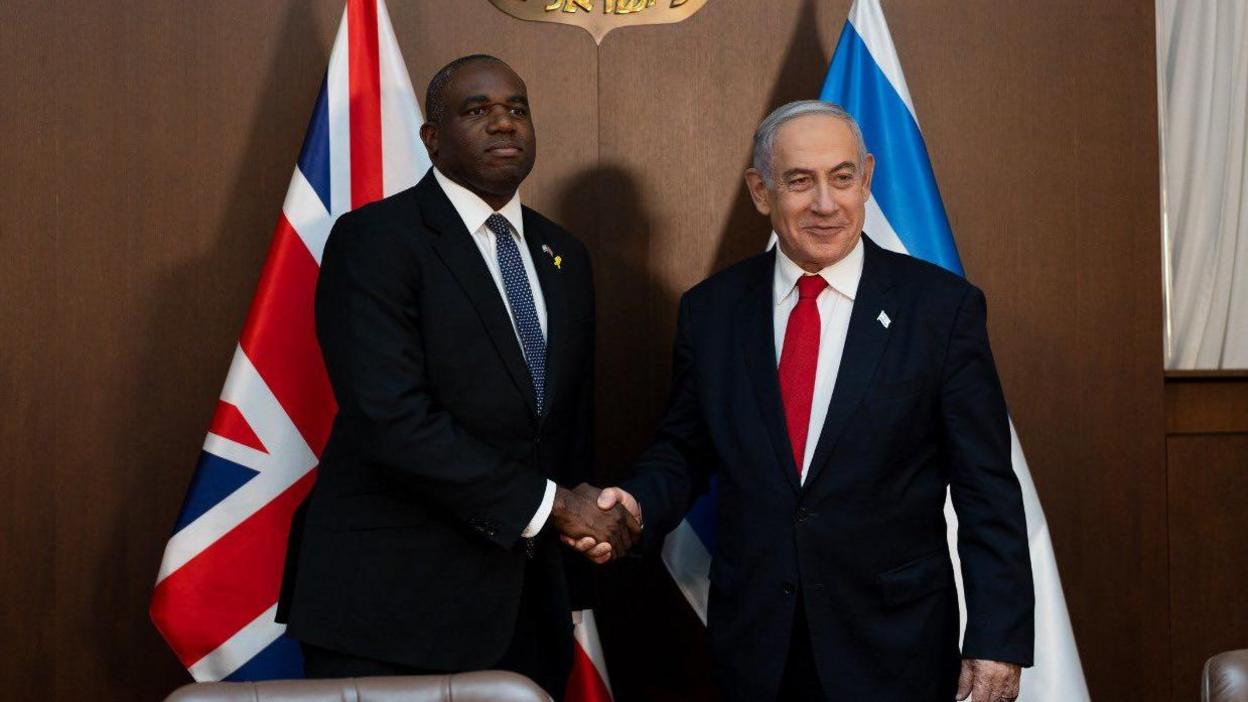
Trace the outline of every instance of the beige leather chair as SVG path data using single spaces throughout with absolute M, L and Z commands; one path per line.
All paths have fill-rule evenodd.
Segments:
M 405 676 L 228 683 L 200 683 L 184 686 L 167 697 L 165 702 L 551 702 L 551 698 L 535 683 L 526 677 L 514 673 L 499 671 L 479 671 L 452 675 Z
M 1205 663 L 1202 679 L 1202 689 L 1201 698 L 1202 702 L 1248 702 L 1248 649 L 1225 652 L 1214 656 Z

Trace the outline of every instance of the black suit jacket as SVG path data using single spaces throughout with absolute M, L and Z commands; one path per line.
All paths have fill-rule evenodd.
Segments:
M 805 483 L 799 483 L 783 418 L 773 334 L 774 252 L 753 257 L 704 281 L 681 298 L 670 404 L 655 441 L 638 461 L 635 477 L 624 484 L 642 506 L 648 540 L 673 529 L 712 474 L 718 474 L 717 529 L 712 561 L 708 625 L 716 674 L 731 700 L 774 700 L 780 682 L 797 602 L 805 605 L 819 674 L 830 699 L 951 700 L 959 668 L 957 597 L 942 511 L 948 486 L 960 521 L 959 549 L 969 610 L 964 656 L 1031 664 L 1033 592 L 1020 488 L 1011 467 L 1007 411 L 987 339 L 984 295 L 964 280 L 917 259 L 885 251 L 864 237 L 865 261 L 834 392 Z M 887 327 L 877 319 L 882 310 L 891 320 Z
M 318 337 L 339 408 L 299 534 L 293 536 L 282 605 L 294 638 L 341 652 L 425 669 L 450 671 L 488 667 L 499 659 L 511 639 L 526 567 L 542 568 L 547 574 L 552 625 L 570 630 L 569 598 L 560 546 L 549 529 L 543 530 L 535 559 L 527 558 L 519 536 L 542 501 L 547 477 L 567 486 L 581 481 L 591 465 L 594 299 L 590 263 L 584 247 L 559 226 L 526 207 L 523 211 L 525 235 L 548 308 L 546 413 L 539 417 L 531 380 L 504 301 L 468 231 L 431 173 L 413 188 L 340 217 L 325 246 L 315 303 Z

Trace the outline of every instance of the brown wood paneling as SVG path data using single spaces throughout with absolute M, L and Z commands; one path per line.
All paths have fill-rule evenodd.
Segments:
M 1197 699 L 1203 662 L 1213 654 L 1248 646 L 1248 541 L 1248 432 L 1239 434 L 1173 435 L 1167 439 L 1169 482 L 1169 554 L 1170 558 L 1172 681 L 1174 702 Z
M 1166 434 L 1248 433 L 1248 374 L 1241 377 L 1219 376 L 1169 378 L 1166 383 Z
M 1 114 L 6 136 L 0 164 L 0 386 L 9 414 L 0 427 L 0 594 L 7 604 L 0 619 L 10 650 L 0 663 L 0 682 L 62 698 L 158 699 L 186 678 L 145 617 L 147 600 L 168 530 L 181 501 L 263 259 L 341 13 L 342 0 L 252 3 L 72 3 L 0 3 Z M 886 3 L 889 18 L 969 276 L 989 293 L 993 340 L 1011 404 L 1047 514 L 1089 683 L 1096 700 L 1167 698 L 1167 612 L 1153 18 L 1149 2 L 972 2 Z M 524 198 L 586 239 L 595 258 L 600 299 L 600 451 L 604 471 L 617 474 L 649 435 L 665 394 L 676 296 L 705 275 L 758 250 L 768 230 L 739 185 L 753 128 L 767 111 L 785 100 L 816 96 L 850 0 L 773 3 L 715 0 L 683 24 L 616 30 L 598 50 L 583 31 L 514 20 L 479 0 L 466 3 L 391 3 L 392 16 L 418 93 L 435 69 L 457 55 L 484 50 L 510 61 L 529 84 L 542 147 Z M 618 691 L 640 691 L 656 675 L 635 661 L 613 670 Z M 604 637 L 611 638 L 636 610 L 604 613 Z
M 1096 700 L 1158 700 L 1167 698 L 1165 495 L 1159 275 L 1160 271 L 1153 9 L 1148 3 L 1049 3 L 891 4 L 889 17 L 969 277 L 988 293 L 990 331 L 1011 408 L 1045 510 L 1091 695 Z
M 124 3 L 0 3 L 4 146 L 0 151 L 0 388 L 8 413 L 0 431 L 6 449 L 0 463 L 0 591 L 6 654 L 0 662 L 0 689 L 23 689 L 50 699 L 159 699 L 188 678 L 147 619 L 146 608 L 165 541 L 182 501 L 273 231 L 343 8 L 343 1 L 184 4 L 136 0 Z M 597 152 L 595 45 L 587 35 L 509 19 L 483 1 L 472 3 L 391 3 L 392 17 L 421 100 L 424 84 L 436 69 L 462 52 L 488 51 L 512 62 L 530 86 L 543 147 L 525 198 L 554 217 L 592 225 L 592 208 L 568 194 L 583 163 Z
M 37 227 L 18 227 L 17 212 L 37 216 L 49 209 L 43 204 L 58 187 L 52 171 L 36 167 L 52 153 L 54 138 L 40 127 L 57 118 L 57 108 L 42 98 L 40 68 L 53 53 L 50 45 L 28 45 L 21 37 L 29 31 L 46 37 L 53 31 L 53 20 L 35 6 L 7 4 L 0 8 L 0 65 L 5 67 L 4 99 L 0 101 L 0 123 L 7 135 L 0 150 L 0 398 L 6 410 L 0 425 L 0 445 L 6 447 L 0 459 L 0 598 L 0 634 L 8 643 L 0 669 L 0 689 L 11 690 L 32 680 L 50 681 L 56 647 L 45 617 L 30 614 L 51 612 L 55 604 L 55 578 L 48 561 L 54 522 L 51 506 L 55 485 L 48 477 L 51 453 L 58 439 L 48 396 L 58 370 L 45 360 L 57 334 L 48 321 L 53 303 L 51 289 L 55 274 L 53 257 L 38 253 L 52 247 L 49 232 Z
M 0 22 L 20 26 L 17 64 L 34 75 L 20 86 L 40 107 L 12 121 L 16 152 L 3 171 L 6 183 L 29 177 L 43 184 L 0 213 L 4 228 L 25 245 L 0 265 L 21 275 L 38 271 L 38 293 L 17 303 L 31 308 L 39 372 L 17 376 L 19 386 L 36 399 L 50 435 L 31 447 L 37 452 L 15 494 L 41 516 L 20 530 L 34 551 L 21 576 L 41 585 L 42 606 L 12 612 L 20 629 L 38 631 L 37 663 L 31 669 L 0 664 L 21 686 L 53 699 L 158 699 L 187 678 L 146 617 L 146 607 L 163 546 L 187 485 L 271 233 L 324 65 L 333 20 L 309 4 L 88 4 L 63 2 L 40 5 L 28 18 Z

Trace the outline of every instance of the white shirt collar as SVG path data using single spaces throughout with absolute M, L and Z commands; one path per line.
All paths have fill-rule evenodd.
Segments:
M 449 179 L 435 167 L 432 171 L 436 180 L 448 198 L 470 234 L 477 232 L 494 212 L 486 202 L 473 192 Z M 509 223 L 520 239 L 524 239 L 522 208 L 518 190 L 511 200 L 498 211 Z
M 851 300 L 855 299 L 862 273 L 864 257 L 864 245 L 860 236 L 855 246 L 844 258 L 818 272 L 822 276 L 830 287 Z M 781 249 L 777 241 L 773 301 L 778 306 L 794 292 L 798 278 L 808 273 L 791 260 Z

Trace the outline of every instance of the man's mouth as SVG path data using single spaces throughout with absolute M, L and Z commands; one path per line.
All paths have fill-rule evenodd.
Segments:
M 846 225 L 842 224 L 811 224 L 802 228 L 813 234 L 823 236 L 829 236 L 834 235 L 842 231 Z
M 512 143 L 501 143 L 488 146 L 486 152 L 496 157 L 509 158 L 517 156 L 524 150 L 520 146 Z

